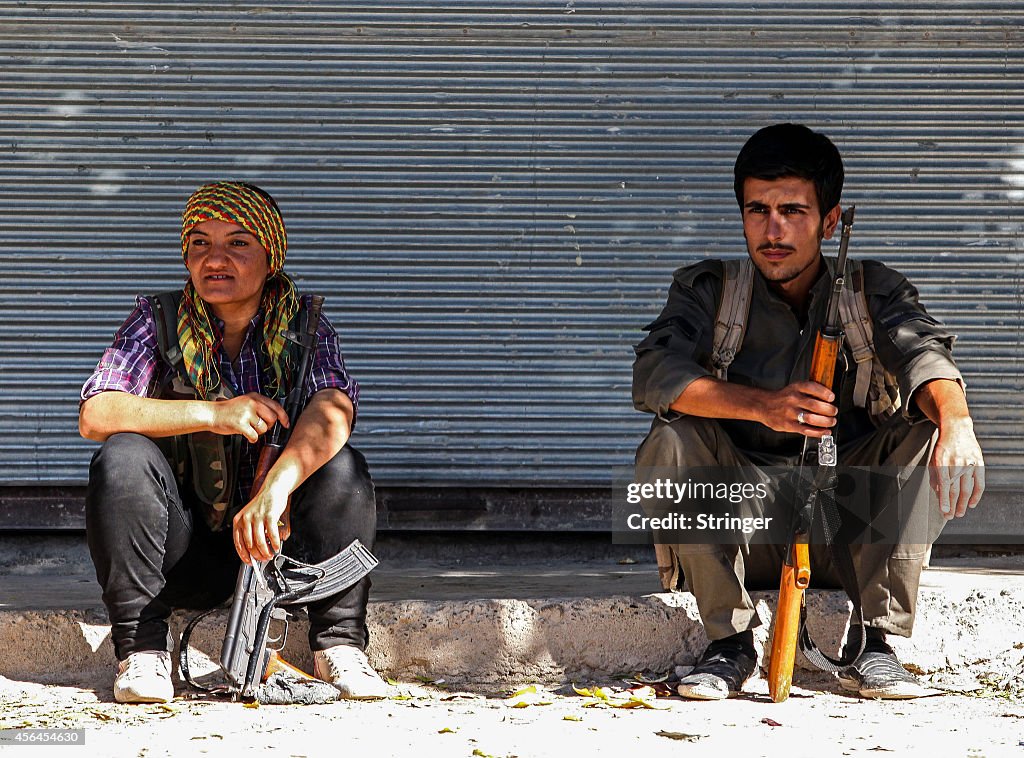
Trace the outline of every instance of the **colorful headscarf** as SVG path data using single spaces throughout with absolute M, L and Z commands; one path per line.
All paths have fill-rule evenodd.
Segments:
M 263 288 L 260 310 L 263 315 L 263 337 L 260 348 L 264 359 L 263 364 L 272 370 L 266 390 L 271 397 L 280 398 L 287 392 L 287 381 L 290 367 L 283 333 L 300 306 L 294 284 L 283 268 L 287 247 L 287 238 L 282 216 L 276 204 L 269 194 L 252 184 L 233 182 L 215 182 L 198 188 L 187 201 L 182 220 L 181 242 L 183 258 L 187 260 L 189 234 L 196 225 L 209 220 L 219 220 L 234 223 L 254 235 L 268 253 L 269 276 Z M 213 351 L 216 338 L 206 303 L 201 299 L 191 280 L 186 283 L 178 311 L 177 331 L 186 370 L 193 385 L 201 398 L 205 399 L 218 388 L 221 379 Z

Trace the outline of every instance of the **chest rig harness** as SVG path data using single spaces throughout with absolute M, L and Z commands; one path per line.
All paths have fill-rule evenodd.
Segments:
M 241 446 L 244 438 L 240 435 L 223 435 L 206 431 L 155 439 L 167 459 L 179 483 L 188 483 L 202 507 L 207 526 L 213 531 L 229 527 L 233 516 L 245 504 L 236 497 Z M 179 289 L 145 297 L 152 309 L 157 331 L 158 348 L 162 359 L 174 372 L 155 389 L 154 397 L 179 400 L 196 400 L 198 395 L 188 376 L 177 334 L 177 312 L 182 293 Z M 226 400 L 236 396 L 223 380 L 207 399 L 214 401 Z M 296 331 L 304 329 L 309 315 L 307 308 L 301 308 L 288 327 Z
M 897 379 L 878 360 L 873 341 L 873 328 L 864 291 L 863 265 L 860 261 L 851 260 L 848 265 L 848 285 L 842 289 L 839 307 L 847 344 L 851 349 L 857 368 L 854 392 L 854 405 L 865 409 L 877 425 L 897 413 L 902 406 Z M 752 261 L 748 258 L 724 260 L 722 295 L 716 316 L 710 369 L 718 379 L 726 380 L 729 369 L 742 345 L 746 329 L 753 288 L 754 267 Z

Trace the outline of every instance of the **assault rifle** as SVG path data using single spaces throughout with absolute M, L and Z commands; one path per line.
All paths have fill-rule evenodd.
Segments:
M 271 560 L 240 566 L 219 662 L 229 682 L 226 687 L 213 688 L 198 684 L 190 675 L 187 654 L 189 638 L 196 625 L 212 611 L 194 617 L 183 631 L 180 648 L 180 668 L 186 681 L 197 689 L 249 700 L 258 698 L 258 686 L 277 671 L 286 671 L 296 677 L 312 680 L 312 676 L 285 661 L 279 654 L 286 641 L 290 614 L 283 606 L 306 604 L 326 598 L 353 585 L 368 574 L 379 562 L 357 539 L 346 548 L 329 559 L 315 565 L 305 564 L 278 553 Z M 260 454 L 250 496 L 255 496 L 262 487 L 266 477 L 283 450 L 304 406 L 316 344 L 316 333 L 325 298 L 313 295 L 302 333 L 286 330 L 282 333 L 286 340 L 298 346 L 299 356 L 291 388 L 283 403 L 290 424 L 287 429 L 278 423 L 269 433 Z M 270 637 L 271 621 L 283 623 L 280 633 Z
M 310 675 L 285 661 L 279 652 L 285 644 L 290 614 L 282 605 L 299 603 L 304 604 L 323 599 L 349 587 L 367 575 L 377 564 L 377 560 L 358 540 L 354 540 L 346 549 L 324 562 L 314 565 L 299 564 L 280 554 L 265 563 L 257 562 L 256 566 L 243 566 L 239 573 L 221 654 L 221 666 L 229 681 L 230 693 L 248 701 L 257 697 L 257 687 L 274 673 L 283 670 L 302 679 L 314 679 Z M 284 623 L 282 633 L 271 638 L 269 631 L 272 620 Z
M 773 620 L 768 677 L 770 696 L 775 703 L 788 699 L 792 681 L 798 638 L 801 649 L 810 662 L 822 670 L 837 672 L 854 661 L 864 648 L 864 629 L 859 590 L 848 546 L 835 540 L 839 519 L 832 493 L 836 485 L 837 448 L 833 435 L 829 433 L 819 439 L 815 449 L 810 446 L 808 437 L 804 437 L 803 448 L 794 483 L 796 506 L 781 575 L 779 595 Z M 860 649 L 838 661 L 822 653 L 810 638 L 806 625 L 805 591 L 810 584 L 809 537 L 816 508 L 822 512 L 822 526 L 841 580 L 854 605 L 854 613 L 859 616 L 861 634 Z M 809 379 L 829 388 L 833 387 L 835 371 L 844 336 L 839 310 L 840 299 L 844 285 L 847 252 L 856 206 L 850 206 L 842 215 L 842 232 L 832 289 L 826 311 L 826 318 L 816 337 Z

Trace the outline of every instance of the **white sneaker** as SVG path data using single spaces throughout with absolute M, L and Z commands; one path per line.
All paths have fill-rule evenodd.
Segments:
M 335 685 L 345 699 L 383 699 L 393 694 L 393 690 L 371 666 L 365 653 L 357 647 L 346 645 L 338 645 L 322 651 L 314 651 L 314 674 L 317 678 Z
M 140 651 L 131 654 L 118 664 L 118 673 L 114 683 L 114 699 L 120 703 L 162 703 L 171 701 L 175 695 L 171 677 L 171 662 L 169 653 L 165 651 Z

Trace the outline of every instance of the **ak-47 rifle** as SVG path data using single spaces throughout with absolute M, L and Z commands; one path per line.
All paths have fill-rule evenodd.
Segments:
M 805 436 L 798 470 L 795 478 L 796 506 L 781 575 L 779 595 L 773 621 L 768 677 L 770 696 L 775 703 L 788 699 L 792 681 L 798 638 L 804 653 L 813 664 L 824 670 L 837 671 L 850 663 L 861 653 L 860 649 L 847 660 L 835 660 L 821 653 L 811 640 L 806 628 L 805 591 L 810 584 L 809 539 L 816 504 L 823 508 L 823 526 L 838 572 L 860 618 L 863 650 L 863 621 L 856 578 L 847 546 L 833 542 L 838 518 L 830 493 L 835 487 L 837 458 L 835 438 L 829 433 L 820 438 L 815 449 L 809 445 L 809 438 Z M 839 302 L 845 282 L 846 257 L 856 206 L 850 206 L 842 215 L 842 231 L 839 252 L 825 320 L 816 337 L 809 379 L 831 389 L 844 336 L 839 310 Z
M 358 540 L 354 540 L 346 549 L 316 565 L 303 564 L 279 553 L 267 562 L 256 561 L 240 568 L 221 652 L 221 667 L 229 681 L 226 688 L 210 688 L 195 682 L 189 672 L 187 655 L 188 641 L 193 629 L 210 611 L 193 618 L 183 632 L 180 648 L 180 666 L 183 676 L 190 685 L 204 691 L 222 693 L 248 700 L 256 699 L 259 685 L 277 671 L 287 671 L 298 678 L 315 679 L 310 675 L 285 661 L 279 654 L 287 637 L 289 615 L 284 605 L 307 604 L 330 596 L 354 584 L 367 575 L 379 562 Z M 324 300 L 322 296 L 313 296 L 302 333 L 284 330 L 285 339 L 297 345 L 299 356 L 291 388 L 283 403 L 290 424 L 287 429 L 278 423 L 271 430 L 261 451 L 250 495 L 255 496 L 261 489 L 266 477 L 283 450 L 304 406 L 316 344 L 316 333 Z M 271 621 L 283 622 L 281 634 L 270 637 Z

